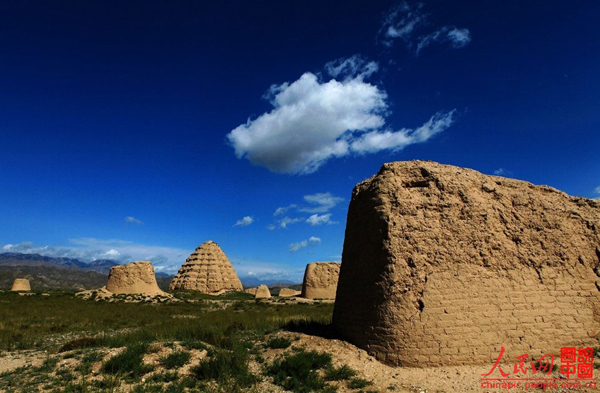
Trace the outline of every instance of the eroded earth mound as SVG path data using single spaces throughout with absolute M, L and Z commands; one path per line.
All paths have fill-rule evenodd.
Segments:
M 340 269 L 340 263 L 334 262 L 314 262 L 307 265 L 303 281 L 301 296 L 308 299 L 335 299 Z
M 260 284 L 262 285 L 258 286 L 255 294 L 255 298 L 262 298 L 266 299 L 271 298 L 271 294 L 269 288 L 264 284 Z
M 290 297 L 297 296 L 301 294 L 301 291 L 299 291 L 289 288 L 281 288 L 278 295 L 280 297 Z
M 600 331 L 600 201 L 570 196 L 551 187 L 534 185 L 527 182 L 482 174 L 473 170 L 429 162 L 413 161 L 384 164 L 377 175 L 360 183 L 354 188 L 348 213 L 340 276 L 333 318 L 335 329 L 346 338 L 390 365 L 426 366 L 494 363 L 502 347 L 506 349 L 502 360 L 507 363 L 515 362 L 518 355 L 528 354 L 531 361 L 549 353 L 559 354 L 562 346 L 594 345 Z
M 12 291 L 30 291 L 31 289 L 29 280 L 28 280 L 24 278 L 16 278 L 13 283 L 11 290 Z
M 156 295 L 166 295 L 163 291 L 159 289 L 156 280 L 154 269 L 151 262 L 145 261 L 140 261 L 127 264 L 114 266 L 110 270 L 106 290 L 114 294 L 133 294 Z
M 230 291 L 242 291 L 243 287 L 233 267 L 227 257 L 218 244 L 212 241 L 207 241 L 197 248 L 188 258 L 170 284 L 169 290 L 192 290 L 207 294 L 215 295 Z

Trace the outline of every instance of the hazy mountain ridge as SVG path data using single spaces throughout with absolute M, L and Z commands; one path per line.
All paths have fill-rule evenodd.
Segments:
M 0 289 L 10 289 L 15 278 L 25 278 L 29 280 L 31 285 L 32 290 L 59 289 L 69 289 L 74 290 L 99 288 L 106 285 L 107 275 L 94 271 L 78 269 L 72 269 L 47 265 L 49 266 L 0 266 Z
M 98 272 L 99 273 L 108 274 L 111 267 L 120 264 L 113 260 L 97 260 L 89 262 L 83 262 L 77 259 L 43 256 L 39 254 L 5 253 L 1 253 L 0 256 L 0 266 L 37 266 L 41 267 L 45 266 L 52 267 L 59 267 L 69 269 L 78 269 Z

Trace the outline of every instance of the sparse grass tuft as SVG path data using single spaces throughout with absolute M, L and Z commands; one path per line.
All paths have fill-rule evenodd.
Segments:
M 331 355 L 327 353 L 319 353 L 315 351 L 306 351 L 302 349 L 292 355 L 287 354 L 281 359 L 275 360 L 271 366 L 267 368 L 267 374 L 273 377 L 274 383 L 288 390 L 300 393 L 315 391 L 323 391 L 327 386 L 324 380 L 318 375 L 317 370 L 331 367 Z
M 354 389 L 362 389 L 373 384 L 373 382 L 365 379 L 359 378 L 354 378 L 349 381 L 348 386 L 349 388 Z
M 226 388 L 227 391 L 238 391 L 243 388 L 251 386 L 257 379 L 249 370 L 248 366 L 249 360 L 249 355 L 247 350 L 239 345 L 234 345 L 233 350 L 219 349 L 209 352 L 209 359 L 202 362 L 191 370 L 198 380 L 202 381 L 215 380 L 219 386 Z
M 338 368 L 333 367 L 328 369 L 325 374 L 325 380 L 336 381 L 347 380 L 357 375 L 357 372 L 353 369 L 346 365 L 344 365 Z
M 145 343 L 136 343 L 126 348 L 125 351 L 108 359 L 102 366 L 102 372 L 109 374 L 121 374 L 133 377 L 139 377 L 153 370 L 153 366 L 143 364 L 143 357 L 147 350 L 148 345 Z
M 272 337 L 267 343 L 267 347 L 273 349 L 283 349 L 287 348 L 291 345 L 291 341 L 287 338 L 283 337 Z
M 180 368 L 189 362 L 191 356 L 190 352 L 180 350 L 171 352 L 169 355 L 159 358 L 159 363 L 164 367 L 168 369 Z

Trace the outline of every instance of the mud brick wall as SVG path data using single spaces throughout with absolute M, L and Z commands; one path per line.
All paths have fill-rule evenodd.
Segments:
M 341 268 L 333 319 L 333 323 L 340 335 L 391 365 L 427 366 L 494 363 L 502 347 L 506 348 L 503 361 L 514 364 L 517 356 L 527 353 L 534 359 L 548 353 L 558 354 L 562 345 L 597 345 L 600 328 L 600 201 L 572 197 L 557 190 L 516 180 L 484 175 L 471 170 L 428 162 L 414 161 L 385 164 L 377 175 L 355 186 L 349 209 Z

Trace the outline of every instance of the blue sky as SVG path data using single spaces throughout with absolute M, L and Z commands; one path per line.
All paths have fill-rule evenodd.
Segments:
M 575 196 L 600 197 L 600 28 L 600 3 L 593 1 L 559 1 L 449 2 L 440 0 L 419 2 L 365 1 L 248 2 L 120 1 L 3 2 L 0 6 L 0 171 L 0 246 L 4 250 L 69 256 L 83 259 L 152 260 L 159 271 L 174 272 L 198 245 L 210 239 L 220 244 L 241 276 L 300 281 L 307 262 L 341 259 L 346 213 L 353 185 L 375 174 L 383 162 L 418 159 L 431 160 L 553 186 Z

